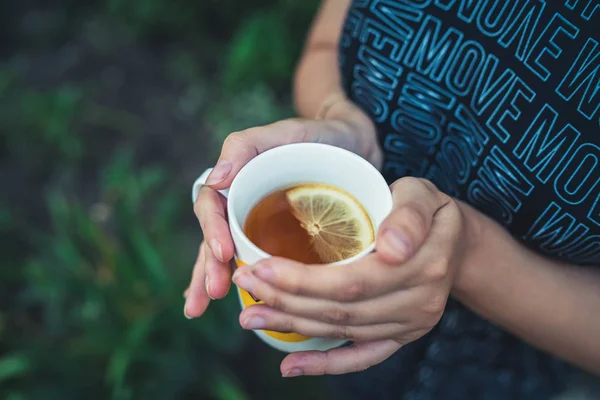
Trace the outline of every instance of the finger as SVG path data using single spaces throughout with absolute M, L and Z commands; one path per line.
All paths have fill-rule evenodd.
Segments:
M 429 182 L 418 178 L 401 178 L 392 187 L 394 203 L 393 211 L 380 226 L 377 238 L 376 249 L 382 260 L 390 264 L 398 264 L 407 261 L 423 243 L 429 231 L 434 216 L 438 209 L 444 205 L 442 199 L 443 195 Z
M 250 273 L 240 274 L 243 279 L 236 278 L 237 285 L 243 289 L 250 292 L 256 297 L 272 308 L 290 314 L 337 326 L 361 326 L 392 322 L 403 322 L 402 317 L 408 314 L 422 303 L 425 290 L 418 288 L 394 291 L 386 295 L 355 302 L 339 302 L 331 300 L 290 294 L 262 281 Z
M 296 119 L 289 119 L 264 126 L 252 128 L 230 134 L 226 139 L 223 145 L 220 157 L 214 169 L 207 179 L 207 185 L 220 190 L 230 186 L 234 178 L 244 165 L 259 154 L 270 149 L 287 144 L 303 142 L 314 142 L 334 144 L 352 151 L 358 151 L 358 140 L 346 124 L 339 121 L 319 121 Z
M 390 323 L 362 326 L 334 325 L 311 319 L 301 317 L 276 310 L 265 305 L 256 305 L 245 308 L 240 315 L 240 325 L 245 329 L 264 329 L 286 333 L 295 333 L 310 337 L 344 339 L 350 341 L 366 341 L 386 339 L 397 337 L 401 335 L 406 328 L 401 323 Z
M 223 262 L 229 262 L 233 256 L 234 247 L 226 215 L 226 203 L 224 197 L 215 190 L 205 186 L 200 189 L 200 191 L 197 199 L 194 204 L 194 212 L 197 217 L 204 234 L 204 239 L 217 259 Z
M 363 371 L 374 365 L 381 363 L 397 351 L 402 346 L 394 340 L 381 340 L 377 341 L 354 343 L 350 346 L 337 348 L 324 352 L 313 351 L 292 353 L 283 360 L 280 369 L 284 377 L 291 377 L 305 375 L 336 375 L 349 373 Z
M 234 275 L 234 281 L 239 285 L 238 279 L 247 274 L 251 274 L 279 289 L 292 294 L 341 302 L 350 302 L 375 297 L 404 287 L 402 282 L 415 272 L 409 268 L 405 269 L 400 268 L 390 269 L 388 265 L 384 264 L 376 254 L 370 254 L 350 264 L 326 266 L 318 265 L 307 265 L 283 258 L 273 257 L 262 260 L 249 268 L 239 269 Z
M 202 242 L 196 262 L 194 266 L 192 277 L 187 296 L 184 308 L 184 315 L 189 319 L 198 317 L 202 315 L 206 309 L 210 301 L 209 297 L 206 292 L 205 285 L 205 271 L 206 247 L 205 242 Z
M 226 139 L 223 145 L 220 157 L 215 167 L 207 179 L 206 184 L 216 189 L 223 189 L 229 187 L 233 179 L 244 165 L 259 154 L 269 149 L 282 145 L 292 143 L 301 142 L 305 134 L 303 124 L 297 120 L 287 120 L 260 127 L 255 127 L 230 134 Z
M 463 224 L 461 211 L 455 201 L 450 201 L 439 209 L 435 215 L 434 220 L 425 244 L 414 258 L 407 264 L 407 268 L 416 271 L 406 283 L 412 286 L 427 283 L 441 282 L 451 278 L 455 275 L 449 272 L 449 268 L 455 267 L 459 264 L 452 259 L 463 255 L 456 251 L 456 242 L 461 239 L 462 225 Z
M 205 270 L 206 275 L 205 280 L 205 289 L 208 295 L 212 299 L 220 299 L 226 296 L 229 291 L 231 283 L 232 268 L 230 262 L 222 262 L 216 258 L 211 251 L 206 251 Z

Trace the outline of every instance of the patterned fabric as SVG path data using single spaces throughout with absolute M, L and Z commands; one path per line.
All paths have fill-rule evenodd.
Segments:
M 581 265 L 600 265 L 600 12 L 599 0 L 480 0 L 354 0 L 346 19 L 340 46 L 340 64 L 345 92 L 374 119 L 385 157 L 383 173 L 390 182 L 407 175 L 429 178 L 443 191 L 465 201 L 496 220 L 524 244 L 545 255 Z M 439 325 L 425 337 L 404 347 L 387 361 L 362 373 L 332 378 L 332 382 L 345 393 L 344 398 L 415 399 L 546 399 L 563 389 L 571 367 L 526 344 L 451 300 Z
M 483 399 L 490 400 L 525 400 L 548 399 L 564 390 L 572 368 L 559 360 L 537 350 L 463 308 L 459 303 L 451 299 L 440 322 L 429 334 L 417 341 L 405 346 L 388 360 L 363 372 L 331 377 L 330 382 L 341 399 L 352 399 L 459 400 Z

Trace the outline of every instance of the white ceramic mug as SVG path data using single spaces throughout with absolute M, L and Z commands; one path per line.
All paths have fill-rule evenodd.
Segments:
M 369 215 L 376 231 L 382 222 L 392 209 L 392 196 L 386 181 L 374 166 L 356 154 L 340 148 L 328 145 L 315 143 L 300 143 L 281 146 L 267 151 L 254 158 L 243 167 L 234 179 L 229 189 L 220 192 L 227 198 L 227 207 L 230 229 L 235 248 L 235 263 L 237 268 L 254 264 L 260 260 L 271 256 L 251 242 L 243 232 L 243 227 L 250 210 L 266 195 L 280 188 L 303 183 L 321 183 L 337 187 L 353 195 L 363 206 Z M 324 351 L 342 345 L 347 341 L 321 338 L 311 338 L 293 333 L 282 333 L 263 330 L 254 331 L 265 342 L 276 349 L 286 352 L 313 350 Z M 200 189 L 204 184 L 212 168 L 208 169 L 195 181 L 192 191 L 192 201 L 196 200 Z M 239 300 L 243 308 L 259 303 L 244 290 L 238 288 Z M 345 264 L 364 256 L 374 250 L 374 243 L 361 253 L 349 259 L 341 261 L 335 264 Z

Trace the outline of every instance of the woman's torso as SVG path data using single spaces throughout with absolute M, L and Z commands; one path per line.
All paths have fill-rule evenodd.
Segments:
M 374 118 L 385 155 L 383 174 L 391 181 L 406 175 L 426 177 L 447 193 L 466 201 L 498 221 L 535 250 L 579 264 L 600 264 L 600 3 L 596 0 L 543 1 L 539 0 L 415 0 L 391 1 L 355 0 L 347 17 L 341 42 L 341 67 L 345 89 L 352 99 Z
M 577 264 L 600 265 L 600 3 L 596 0 L 543 1 L 539 0 L 399 0 L 393 1 L 355 0 L 348 14 L 340 44 L 340 64 L 345 92 L 374 119 L 385 155 L 382 172 L 390 182 L 406 175 L 430 178 L 441 190 L 466 201 L 495 219 L 533 250 Z M 428 335 L 402 349 L 389 360 L 362 373 L 333 378 L 348 398 L 407 399 L 546 399 L 563 388 L 570 367 L 482 319 L 451 299 L 439 324 Z

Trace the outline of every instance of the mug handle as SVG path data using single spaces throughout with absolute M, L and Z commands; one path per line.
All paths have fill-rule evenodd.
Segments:
M 192 202 L 195 203 L 199 193 L 200 189 L 204 186 L 209 175 L 212 172 L 213 168 L 209 168 L 203 172 L 196 180 L 193 185 L 192 190 Z M 222 194 L 226 199 L 228 196 L 229 188 L 217 191 Z

